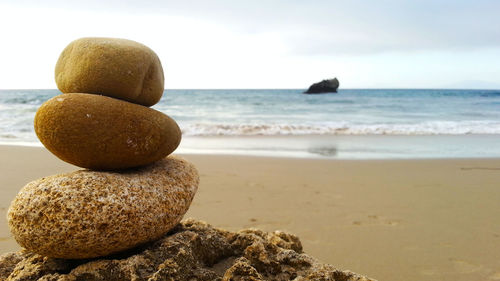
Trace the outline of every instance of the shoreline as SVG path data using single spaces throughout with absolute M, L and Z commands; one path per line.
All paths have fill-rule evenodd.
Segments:
M 235 136 L 228 135 L 220 136 L 183 136 L 181 143 L 175 153 L 190 155 L 222 155 L 270 157 L 307 159 L 356 160 L 368 159 L 373 160 L 396 159 L 402 160 L 423 159 L 469 159 L 473 158 L 484 159 L 500 158 L 500 135 L 476 134 L 469 135 L 277 135 Z M 28 147 L 43 147 L 39 141 L 27 142 L 16 142 L 0 141 L 0 145 Z
M 255 227 L 267 231 L 284 230 L 295 234 L 301 239 L 305 252 L 326 263 L 380 280 L 464 280 L 497 280 L 500 275 L 500 215 L 498 204 L 500 200 L 500 158 L 484 159 L 424 159 L 402 160 L 394 159 L 370 160 L 316 159 L 262 157 L 222 155 L 177 154 L 194 163 L 199 170 L 201 181 L 199 190 L 186 216 L 206 221 L 214 226 L 234 231 L 242 228 Z M 58 159 L 42 147 L 0 146 L 1 194 L 0 207 L 0 254 L 18 249 L 8 230 L 5 214 L 10 203 L 20 189 L 30 181 L 41 177 L 80 169 Z

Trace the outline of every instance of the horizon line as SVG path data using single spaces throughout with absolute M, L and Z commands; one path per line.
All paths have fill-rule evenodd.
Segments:
M 361 88 L 351 87 L 346 88 L 340 88 L 337 90 L 500 90 L 500 88 L 461 88 L 439 87 L 417 87 L 413 88 L 407 87 L 395 87 L 397 88 L 385 87 L 378 88 L 372 87 Z M 278 88 L 165 88 L 164 91 L 179 90 L 306 90 L 309 88 L 283 88 Z M 0 91 L 17 90 L 59 90 L 56 88 L 0 88 Z

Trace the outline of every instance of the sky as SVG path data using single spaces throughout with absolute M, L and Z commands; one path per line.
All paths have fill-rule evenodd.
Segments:
M 0 89 L 55 88 L 54 69 L 58 56 L 67 44 L 81 37 L 113 37 L 130 39 L 147 45 L 157 53 L 164 68 L 166 89 L 230 88 L 304 88 L 322 79 L 338 77 L 342 88 L 500 88 L 500 0 L 381 0 L 377 1 L 355 0 L 344 1 L 330 0 L 252 0 L 187 0 L 183 1 L 155 0 L 72 1 L 0 0 Z

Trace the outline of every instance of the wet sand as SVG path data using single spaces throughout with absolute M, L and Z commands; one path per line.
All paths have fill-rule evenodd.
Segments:
M 500 159 L 396 160 L 322 160 L 189 154 L 184 156 L 198 167 L 201 177 L 201 185 L 187 216 L 204 220 L 216 226 L 234 230 L 246 227 L 256 227 L 269 231 L 278 229 L 292 232 L 300 237 L 306 252 L 327 263 L 381 280 L 500 280 L 500 193 Z M 42 148 L 28 147 L 0 146 L 0 253 L 17 250 L 18 246 L 9 234 L 5 214 L 10 203 L 21 187 L 30 181 L 45 176 L 78 169 L 59 160 Z

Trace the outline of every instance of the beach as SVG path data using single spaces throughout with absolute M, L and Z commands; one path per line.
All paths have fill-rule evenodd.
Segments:
M 500 214 L 498 204 L 500 200 L 500 158 L 350 160 L 341 160 L 279 157 L 280 158 L 206 154 L 186 154 L 181 156 L 196 164 L 201 180 L 199 190 L 186 216 L 206 221 L 217 227 L 233 230 L 254 227 L 268 231 L 283 230 L 299 235 L 305 252 L 340 269 L 349 270 L 381 280 L 500 280 Z M 31 180 L 50 175 L 74 170 L 78 168 L 59 160 L 43 148 L 2 145 L 0 149 L 1 186 L 0 217 L 0 253 L 19 249 L 9 232 L 5 216 L 8 206 L 21 187 Z
M 46 1 L 41 5 L 33 1 L 5 1 L 0 6 L 2 33 L 0 80 L 0 280 L 237 280 L 435 281 L 500 281 L 500 31 L 498 27 L 500 1 L 411 1 L 364 3 L 348 1 L 150 1 L 145 5 L 139 1 Z

